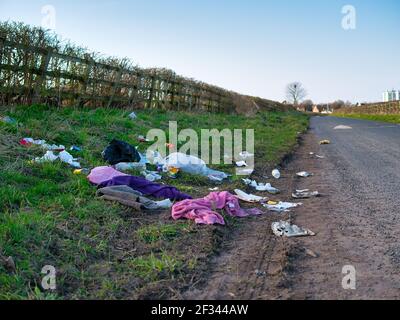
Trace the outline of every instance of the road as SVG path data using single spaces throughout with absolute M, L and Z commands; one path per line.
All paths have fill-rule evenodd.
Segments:
M 316 163 L 306 161 L 316 175 L 310 182 L 323 189 L 325 196 L 319 204 L 311 205 L 298 215 L 298 221 L 316 229 L 319 233 L 316 238 L 303 240 L 297 245 L 304 245 L 320 255 L 317 259 L 302 259 L 294 260 L 291 291 L 294 298 L 326 299 L 400 299 L 400 125 L 331 117 L 314 117 L 311 121 L 311 131 L 303 146 L 307 150 L 319 140 L 329 139 L 332 144 L 320 146 L 318 150 L 325 158 Z M 354 266 L 356 273 L 356 290 L 343 290 L 341 283 L 344 276 L 341 272 L 345 265 Z M 301 158 L 292 165 L 301 166 Z M 334 129 L 339 126 L 351 127 L 346 129 Z
M 214 258 L 202 283 L 189 289 L 182 297 L 192 299 L 256 299 L 260 300 L 277 299 L 285 300 L 290 299 L 400 299 L 400 125 L 396 125 L 331 117 L 312 117 L 310 129 L 291 158 L 282 168 L 280 180 L 270 181 L 283 192 L 272 199 L 293 201 L 290 194 L 297 189 L 311 189 L 322 193 L 321 197 L 303 200 L 303 206 L 293 209 L 290 215 L 294 223 L 314 231 L 317 236 L 302 238 L 277 238 L 271 231 L 271 221 L 288 220 L 289 214 L 266 213 L 262 216 L 246 220 L 238 231 L 234 233 L 222 249 L 220 255 Z M 355 289 L 343 288 L 344 266 L 352 266 Z M 256 168 L 258 178 L 269 175 L 271 168 Z M 314 173 L 310 178 L 297 178 L 296 173 L 303 170 Z M 319 141 L 326 139 L 332 142 L 328 145 L 319 145 Z M 320 159 L 311 152 L 325 157 Z M 347 129 L 334 129 L 344 125 Z

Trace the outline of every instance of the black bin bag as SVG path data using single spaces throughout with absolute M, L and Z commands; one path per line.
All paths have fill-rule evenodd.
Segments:
M 109 164 L 114 165 L 123 162 L 139 162 L 141 158 L 138 152 L 134 147 L 127 143 L 119 140 L 113 139 L 107 148 L 103 151 L 102 155 L 104 160 L 108 162 Z

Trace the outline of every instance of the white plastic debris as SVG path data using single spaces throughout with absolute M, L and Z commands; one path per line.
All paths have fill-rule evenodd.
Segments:
M 280 171 L 277 169 L 276 169 L 272 171 L 272 176 L 276 179 L 280 179 L 281 175 Z
M 247 163 L 244 161 L 238 161 L 237 163 L 236 161 L 236 166 L 239 167 L 247 167 Z
M 219 187 L 215 187 L 213 188 L 209 188 L 208 190 L 213 192 L 218 191 L 219 191 Z
M 128 117 L 133 120 L 136 119 L 137 119 L 137 114 L 136 116 L 135 112 L 133 112 L 129 114 Z
M 296 192 L 292 194 L 292 197 L 295 199 L 308 199 L 306 198 L 316 197 L 320 196 L 320 193 L 317 191 L 312 192 L 308 190 L 297 190 Z
M 298 171 L 297 176 L 302 177 L 308 177 L 313 176 L 313 174 L 305 171 L 301 171 L 303 172 L 299 172 Z
M 244 160 L 246 160 L 246 159 L 254 157 L 254 154 L 252 154 L 246 151 L 241 152 L 239 153 L 239 157 Z
M 180 171 L 191 174 L 199 175 L 208 177 L 212 181 L 217 182 L 221 182 L 229 176 L 226 173 L 208 168 L 205 162 L 200 158 L 182 153 L 173 153 L 168 156 L 162 161 L 165 167 L 172 167 L 180 169 Z
M 290 224 L 290 222 L 286 221 L 278 221 L 280 222 L 276 222 L 272 223 L 272 229 L 274 234 L 279 237 L 296 237 L 311 236 L 315 236 L 314 232 L 308 229 L 302 228 L 295 225 Z
M 47 151 L 43 157 L 39 158 L 35 158 L 35 160 L 33 161 L 41 163 L 42 162 L 53 162 L 58 159 L 58 156 L 54 155 L 55 154 L 51 151 Z
M 316 158 L 320 159 L 324 159 L 325 157 L 326 156 L 316 155 L 315 154 Z
M 141 173 L 146 179 L 147 180 L 152 182 L 157 181 L 162 179 L 162 176 L 157 173 L 159 172 L 145 170 Z
M 81 167 L 80 163 L 76 161 L 71 154 L 66 151 L 63 151 L 59 153 L 58 157 L 61 161 L 70 165 L 75 168 L 79 168 Z
M 302 203 L 297 203 L 283 202 L 279 202 L 279 203 L 274 205 L 268 204 L 263 204 L 264 207 L 271 211 L 280 212 L 289 212 L 291 208 L 294 208 L 302 205 Z
M 158 208 L 163 209 L 167 209 L 171 208 L 173 204 L 170 199 L 164 199 L 166 200 L 159 201 L 155 201 L 155 205 L 156 204 Z
M 235 189 L 236 197 L 241 200 L 247 202 L 252 203 L 256 203 L 269 200 L 267 199 L 269 198 L 261 197 L 256 195 L 250 194 L 248 194 L 243 191 L 239 189 Z
M 280 193 L 280 190 L 276 188 L 272 187 L 273 186 L 269 183 L 264 184 L 260 183 L 258 183 L 254 180 L 246 179 L 242 179 L 242 180 L 245 184 L 254 188 L 258 191 L 266 191 L 272 194 L 276 194 Z

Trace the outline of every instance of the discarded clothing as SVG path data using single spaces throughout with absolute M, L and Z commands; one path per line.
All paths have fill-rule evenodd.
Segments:
M 263 201 L 267 201 L 268 199 L 268 198 L 246 193 L 239 189 L 235 189 L 236 197 L 241 200 L 246 202 L 253 203 L 257 203 Z
M 257 208 L 246 210 L 241 209 L 237 198 L 225 190 L 222 192 L 214 192 L 203 198 L 191 200 L 186 200 L 176 203 L 172 208 L 172 216 L 174 220 L 185 218 L 188 219 L 193 220 L 198 224 L 219 224 L 224 225 L 225 223 L 224 218 L 218 213 L 214 211 L 217 209 L 224 209 L 228 215 L 238 217 L 245 217 L 251 215 L 259 215 L 263 213 Z
M 132 176 L 128 175 L 118 175 L 120 176 L 115 176 L 109 180 L 101 182 L 99 185 L 99 188 L 104 188 L 104 187 L 124 185 L 128 186 L 135 190 L 141 192 L 145 196 L 150 196 L 161 199 L 181 200 L 188 199 L 192 199 L 190 196 L 181 192 L 176 188 L 171 186 L 158 184 L 147 180 L 145 178 Z
M 115 165 L 121 162 L 139 162 L 141 159 L 140 155 L 136 149 L 136 148 L 125 142 L 113 139 L 107 148 L 103 152 L 102 154 L 105 161 L 112 165 Z
M 280 212 L 289 212 L 291 208 L 294 208 L 302 205 L 302 203 L 294 203 L 284 202 L 280 202 L 276 204 L 264 204 L 263 206 L 269 210 L 271 211 Z
M 119 171 L 118 171 L 111 167 L 105 166 L 101 166 L 103 167 L 97 167 L 91 170 L 90 174 L 88 176 L 88 180 L 93 184 L 98 185 L 106 181 L 108 181 L 114 178 L 115 177 L 122 176 L 126 176 L 128 175 L 123 173 Z
M 310 191 L 306 189 L 307 190 L 296 190 L 296 192 L 292 194 L 292 197 L 296 199 L 305 199 L 313 197 L 317 197 L 321 195 L 319 193 L 318 191 L 310 192 Z
M 273 186 L 269 183 L 266 184 L 258 183 L 254 180 L 246 179 L 242 179 L 242 180 L 245 184 L 254 188 L 258 191 L 266 191 L 270 193 L 271 194 L 276 194 L 280 193 L 280 190 L 276 188 L 272 187 Z
M 305 171 L 301 171 L 303 172 L 298 172 L 296 175 L 300 177 L 308 177 L 313 176 L 313 174 Z
M 97 195 L 101 196 L 101 198 L 106 200 L 118 202 L 123 205 L 135 208 L 137 210 L 141 210 L 145 209 L 150 210 L 161 210 L 168 209 L 172 207 L 172 203 L 170 199 L 168 199 L 161 201 L 154 201 L 143 197 L 142 193 L 134 190 L 127 186 L 123 185 L 121 186 L 114 186 L 102 188 L 97 191 Z
M 276 222 L 272 223 L 272 228 L 273 232 L 276 236 L 283 237 L 294 237 L 311 236 L 315 236 L 315 233 L 308 229 L 298 227 L 298 226 L 290 224 L 290 222 L 286 221 L 278 221 L 280 222 Z

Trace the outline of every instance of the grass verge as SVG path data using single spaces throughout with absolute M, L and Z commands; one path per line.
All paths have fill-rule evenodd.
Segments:
M 0 299 L 107 299 L 170 298 L 201 276 L 224 236 L 246 220 L 227 219 L 227 226 L 198 226 L 189 221 L 172 222 L 169 212 L 150 213 L 136 212 L 131 209 L 95 198 L 95 190 L 84 176 L 74 175 L 71 168 L 61 162 L 32 164 L 30 160 L 44 154 L 43 150 L 35 147 L 27 148 L 18 144 L 20 138 L 29 137 L 67 146 L 79 145 L 83 151 L 74 153 L 80 160 L 83 167 L 92 167 L 105 164 L 101 156 L 102 151 L 111 139 L 117 138 L 138 146 L 137 135 L 145 135 L 152 128 L 168 129 L 168 121 L 177 121 L 179 129 L 192 128 L 198 132 L 202 129 L 255 129 L 256 167 L 265 169 L 267 165 L 272 166 L 294 147 L 300 132 L 304 132 L 308 125 L 308 117 L 298 113 L 265 112 L 254 117 L 220 114 L 200 114 L 154 110 L 139 111 L 137 120 L 128 119 L 129 111 L 110 109 L 87 109 L 65 108 L 58 109 L 36 105 L 29 107 L 18 107 L 0 108 L 0 116 L 8 115 L 18 120 L 17 124 L 0 124 L 0 258 L 12 256 L 17 270 L 11 271 L 0 262 Z M 213 185 L 205 178 L 183 174 L 177 179 L 163 178 L 164 182 L 173 185 L 195 197 L 204 197 Z M 55 266 L 57 273 L 55 291 L 43 291 L 41 284 L 42 278 L 41 269 L 47 265 Z M 233 176 L 232 180 L 219 186 L 220 190 L 232 191 L 238 187 L 243 188 L 239 177 Z M 232 165 L 213 166 L 230 173 L 234 172 Z M 148 145 L 139 143 L 139 149 L 143 152 Z M 266 173 L 259 171 L 260 176 Z
M 399 124 L 400 122 L 400 115 L 398 114 L 381 115 L 369 114 L 334 114 L 334 116 L 340 117 L 357 119 L 364 120 L 393 123 Z

